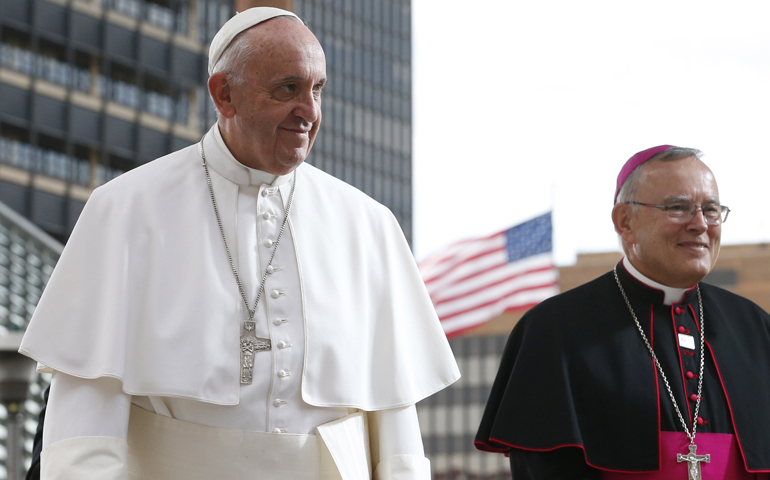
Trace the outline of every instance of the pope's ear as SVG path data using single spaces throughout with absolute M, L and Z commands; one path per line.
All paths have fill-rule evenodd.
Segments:
M 207 84 L 209 92 L 216 107 L 222 117 L 229 118 L 235 116 L 235 108 L 232 96 L 232 89 L 225 72 L 217 72 L 210 76 Z
M 612 218 L 615 230 L 622 239 L 628 243 L 633 244 L 635 239 L 634 232 L 634 224 L 635 217 L 632 205 L 620 203 L 615 205 L 612 211 Z

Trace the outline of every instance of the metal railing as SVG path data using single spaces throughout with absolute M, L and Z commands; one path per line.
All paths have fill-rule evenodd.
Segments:
M 43 290 L 63 249 L 62 245 L 19 214 L 0 202 L 0 339 L 4 350 L 1 358 L 5 363 L 0 369 L 18 368 L 18 361 L 10 357 L 5 344 L 9 338 L 20 335 L 26 328 Z M 4 398 L 0 402 L 0 480 L 18 480 L 22 471 L 27 469 L 31 460 L 33 440 L 37 425 L 37 418 L 43 404 L 42 396 L 50 381 L 50 375 L 37 374 L 29 384 L 25 400 Z M 15 344 L 10 351 L 15 350 Z

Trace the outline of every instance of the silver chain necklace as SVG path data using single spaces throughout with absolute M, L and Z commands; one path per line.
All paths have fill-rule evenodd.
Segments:
M 618 274 L 616 265 L 613 271 L 616 282 L 640 334 L 650 354 L 665 385 L 686 435 L 690 439 L 689 454 L 677 454 L 677 463 L 688 462 L 688 480 L 701 480 L 701 462 L 710 463 L 710 454 L 700 455 L 696 454 L 697 447 L 694 442 L 696 433 L 698 413 L 701 401 L 702 387 L 705 359 L 704 340 L 705 336 L 703 308 L 700 288 L 696 284 L 696 290 L 699 304 L 700 322 L 700 360 L 697 398 L 692 425 L 691 433 L 683 417 L 666 376 L 651 345 L 646 336 L 621 283 Z
M 273 250 L 267 266 L 263 274 L 257 293 L 253 308 L 250 308 L 244 288 L 228 246 L 214 193 L 210 175 L 204 152 L 202 139 L 198 146 L 214 211 L 227 256 L 241 296 L 248 313 L 248 319 L 243 322 L 243 333 L 240 337 L 240 384 L 251 384 L 253 380 L 254 356 L 256 352 L 271 350 L 271 342 L 269 338 L 257 337 L 255 333 L 256 323 L 253 319 L 259 302 L 263 293 L 267 275 L 273 270 L 272 263 L 287 223 L 294 195 L 296 183 L 296 170 L 293 175 L 291 190 L 285 211 L 285 216 L 278 235 L 274 243 Z

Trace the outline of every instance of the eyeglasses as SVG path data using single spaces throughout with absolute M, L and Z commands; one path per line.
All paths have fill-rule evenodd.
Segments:
M 664 210 L 670 220 L 676 223 L 688 223 L 694 216 L 697 211 L 701 210 L 706 223 L 710 225 L 719 225 L 727 220 L 730 210 L 727 206 L 715 204 L 700 205 L 685 203 L 677 203 L 669 205 L 658 205 L 645 203 L 634 201 L 629 201 L 624 203 L 645 206 Z

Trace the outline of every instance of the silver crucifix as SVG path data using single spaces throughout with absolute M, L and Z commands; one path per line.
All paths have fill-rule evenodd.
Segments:
M 262 338 L 258 337 L 253 333 L 255 329 L 255 322 L 250 320 L 244 321 L 244 333 L 240 338 L 240 349 L 241 373 L 240 384 L 251 384 L 253 380 L 254 358 L 255 353 L 261 351 L 269 351 L 271 348 L 271 342 L 269 338 Z
M 677 454 L 677 463 L 688 462 L 688 480 L 702 480 L 701 471 L 701 467 L 700 463 L 703 462 L 710 463 L 710 454 L 700 455 L 696 455 L 697 446 L 691 443 L 689 446 L 689 452 L 687 455 Z

